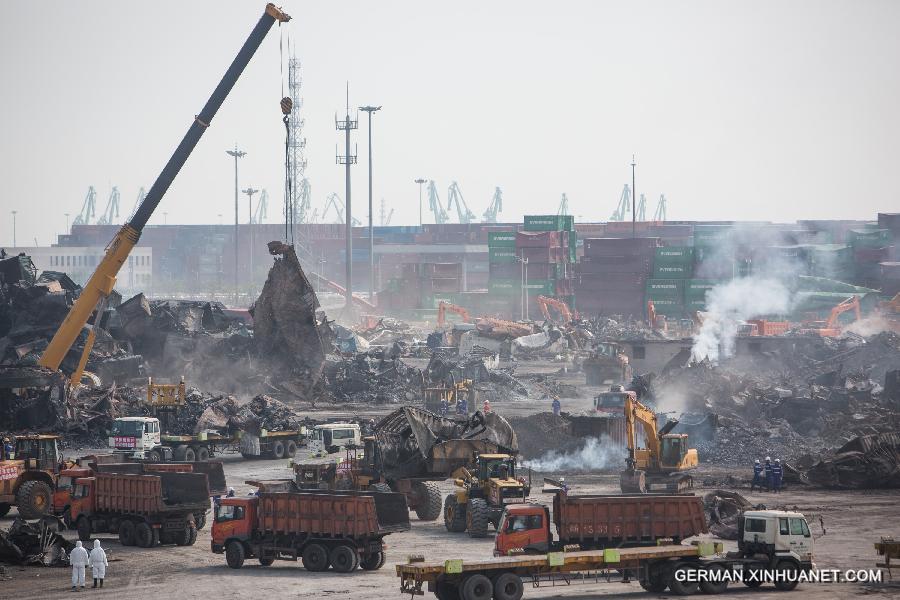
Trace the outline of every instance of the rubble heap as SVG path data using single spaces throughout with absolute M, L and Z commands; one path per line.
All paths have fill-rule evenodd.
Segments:
M 900 488 L 900 431 L 881 434 L 862 436 L 852 440 L 837 450 L 833 457 L 820 461 L 806 471 L 805 477 L 812 483 L 832 488 L 845 489 L 880 488 Z
M 17 517 L 7 531 L 0 530 L 0 561 L 12 564 L 22 565 L 57 566 L 68 564 L 68 554 L 74 547 L 74 543 L 68 541 L 56 531 L 59 525 L 52 516 L 35 522 L 29 522 Z

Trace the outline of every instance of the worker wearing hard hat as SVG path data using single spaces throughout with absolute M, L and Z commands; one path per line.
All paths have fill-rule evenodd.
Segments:
M 751 485 L 751 493 L 758 485 L 761 489 L 763 486 L 763 467 L 759 459 L 756 459 L 754 463 L 753 470 L 753 479 Z
M 772 491 L 774 483 L 773 472 L 773 468 L 771 463 L 771 459 L 768 455 L 765 459 L 764 471 L 766 482 L 766 491 Z
M 773 482 L 773 491 L 779 494 L 781 487 L 783 475 L 783 468 L 780 459 L 776 459 L 774 465 L 772 466 Z

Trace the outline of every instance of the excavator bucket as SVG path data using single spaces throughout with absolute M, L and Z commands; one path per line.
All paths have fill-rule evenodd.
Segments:
M 647 493 L 647 486 L 645 473 L 642 471 L 633 471 L 625 470 L 620 473 L 620 487 L 622 492 L 627 494 L 632 493 L 637 493 L 642 494 Z

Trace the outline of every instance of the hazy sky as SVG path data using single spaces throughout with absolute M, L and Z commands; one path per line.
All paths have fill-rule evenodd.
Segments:
M 900 211 L 900 1 L 787 2 L 562 1 L 406 2 L 284 2 L 294 21 L 271 31 L 150 222 L 198 223 L 233 222 L 233 162 L 224 152 L 236 142 L 249 153 L 241 165 L 241 187 L 267 188 L 271 196 L 269 222 L 279 221 L 283 186 L 283 129 L 278 103 L 282 93 L 279 44 L 290 37 L 302 62 L 309 179 L 320 212 L 328 192 L 343 193 L 343 170 L 335 164 L 334 112 L 343 110 L 345 83 L 349 79 L 351 105 L 382 104 L 375 118 L 375 196 L 396 210 L 392 224 L 418 223 L 417 177 L 435 179 L 445 202 L 447 186 L 455 179 L 479 219 L 497 185 L 504 191 L 503 221 L 520 220 L 523 214 L 555 212 L 563 191 L 579 220 L 606 220 L 616 205 L 636 153 L 639 191 L 647 194 L 651 213 L 661 192 L 668 198 L 670 219 L 744 219 L 789 221 L 801 218 L 874 218 L 876 211 Z M 60 2 L 11 2 L 0 2 L 2 221 L 0 244 L 12 243 L 8 210 L 18 210 L 18 244 L 51 242 L 80 208 L 89 184 L 97 187 L 101 211 L 113 184 L 122 191 L 122 220 L 131 212 L 140 185 L 148 189 L 263 11 L 264 2 Z M 366 122 L 360 117 L 359 164 L 353 171 L 355 215 L 366 216 Z M 242 196 L 241 221 L 247 218 L 246 198 Z

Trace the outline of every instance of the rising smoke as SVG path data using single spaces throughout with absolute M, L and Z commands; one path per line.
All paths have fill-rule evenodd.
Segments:
M 588 472 L 613 467 L 619 467 L 624 464 L 625 454 L 623 449 L 613 445 L 606 436 L 587 438 L 581 448 L 567 452 L 552 450 L 546 453 L 542 457 L 522 463 L 525 467 L 543 473 L 557 473 Z

